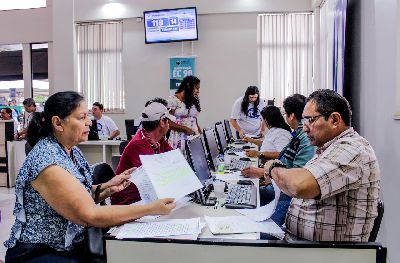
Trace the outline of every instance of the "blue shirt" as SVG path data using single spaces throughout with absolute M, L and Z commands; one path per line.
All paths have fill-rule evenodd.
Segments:
M 55 249 L 61 251 L 71 250 L 75 243 L 82 241 L 84 237 L 84 227 L 73 223 L 69 221 L 55 211 L 32 186 L 31 183 L 44 169 L 52 165 L 56 165 L 64 169 L 81 182 L 87 191 L 91 194 L 92 178 L 93 172 L 80 150 L 76 146 L 71 149 L 73 155 L 69 156 L 53 135 L 40 140 L 28 155 L 17 177 L 15 190 L 16 200 L 14 211 L 15 221 L 12 227 L 10 238 L 3 244 L 9 248 L 15 247 L 16 241 L 27 243 L 37 243 L 46 244 Z

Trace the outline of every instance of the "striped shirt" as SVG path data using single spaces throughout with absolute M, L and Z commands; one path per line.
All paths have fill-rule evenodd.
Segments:
M 377 160 L 374 152 L 367 140 L 362 137 L 351 128 L 349 128 L 319 149 L 314 157 L 304 166 L 316 179 L 321 191 L 321 196 L 315 199 L 301 199 L 293 198 L 286 219 L 286 239 L 302 239 L 316 241 L 338 241 L 367 242 L 376 217 L 380 185 L 380 173 Z

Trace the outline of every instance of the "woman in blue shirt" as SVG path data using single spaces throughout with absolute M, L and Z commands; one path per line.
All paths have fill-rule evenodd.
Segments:
M 75 92 L 68 91 L 57 93 L 49 97 L 45 105 L 44 112 L 35 114 L 28 131 L 28 141 L 33 148 L 23 165 L 17 177 L 16 184 L 16 201 L 14 210 L 15 222 L 12 226 L 10 238 L 4 243 L 8 249 L 6 255 L 6 262 L 85 262 L 84 230 L 86 226 L 107 227 L 123 224 L 146 215 L 167 214 L 175 207 L 172 199 L 161 199 L 147 205 L 135 206 L 95 206 L 98 202 L 123 189 L 129 184 L 129 179 L 132 169 L 128 170 L 104 184 L 92 185 L 92 170 L 85 159 L 82 152 L 75 146 L 79 143 L 87 140 L 91 121 L 88 116 L 88 109 L 83 97 Z

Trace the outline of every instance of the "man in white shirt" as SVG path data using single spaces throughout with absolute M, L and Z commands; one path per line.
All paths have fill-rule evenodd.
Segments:
M 21 131 L 17 133 L 17 137 L 20 138 L 25 138 L 27 133 L 28 127 L 33 115 L 34 114 L 32 113 L 37 111 L 36 104 L 33 98 L 27 98 L 23 101 L 23 105 L 25 110 L 23 116 L 23 122 L 22 129 Z
M 106 137 L 112 139 L 116 137 L 121 133 L 115 123 L 110 117 L 103 115 L 103 111 L 104 109 L 103 105 L 98 102 L 94 102 L 92 108 L 92 114 L 95 119 L 96 119 L 97 123 L 97 128 L 100 138 L 104 138 Z
M 234 104 L 232 110 L 230 122 L 237 132 L 240 138 L 249 137 L 255 137 L 262 136 L 265 129 L 265 125 L 262 119 L 260 112 L 265 106 L 264 100 L 260 99 L 259 94 L 259 89 L 255 86 L 249 86 L 246 91 L 244 96 L 237 99 Z

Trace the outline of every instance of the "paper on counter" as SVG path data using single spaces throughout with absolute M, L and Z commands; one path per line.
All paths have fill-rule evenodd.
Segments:
M 216 179 L 223 181 L 231 181 L 236 180 L 236 181 L 245 179 L 249 179 L 243 176 L 240 171 L 234 171 L 236 172 L 220 174 L 216 173 L 216 175 L 215 173 Z
M 190 219 L 175 219 L 153 222 L 135 222 L 126 224 L 122 226 L 119 232 L 116 237 L 117 239 L 130 238 L 137 238 L 160 237 L 172 236 L 185 235 L 192 235 L 199 234 L 201 230 L 200 218 L 194 218 Z
M 264 221 L 270 218 L 273 214 L 277 205 L 280 195 L 281 192 L 279 188 L 273 180 L 272 179 L 273 188 L 274 186 L 275 198 L 270 203 L 264 206 L 256 208 L 257 209 L 236 209 L 237 212 L 245 216 L 254 221 L 259 222 Z
M 246 217 L 240 216 L 213 217 L 204 216 L 204 218 L 212 234 L 226 234 L 245 233 L 258 232 L 259 227 L 256 222 L 251 220 Z

